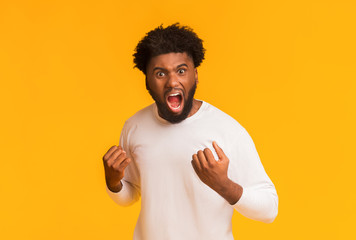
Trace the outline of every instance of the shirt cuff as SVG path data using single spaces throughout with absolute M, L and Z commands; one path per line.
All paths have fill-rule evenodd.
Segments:
M 242 207 L 246 206 L 249 202 L 250 201 L 249 198 L 249 194 L 250 190 L 247 188 L 243 188 L 243 191 L 241 196 L 239 200 L 233 205 L 232 206 L 236 209 L 240 209 L 238 208 Z
M 122 185 L 122 189 L 118 192 L 113 192 L 108 188 L 106 184 L 105 183 L 107 193 L 108 193 L 111 198 L 116 199 L 121 199 L 128 195 L 128 190 L 126 189 L 128 189 L 126 181 L 122 180 L 121 181 Z

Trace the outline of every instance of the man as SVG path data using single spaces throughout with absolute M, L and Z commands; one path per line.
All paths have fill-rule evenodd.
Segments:
M 181 240 L 212 239 L 217 240 L 233 239 L 231 221 L 234 208 L 248 218 L 269 223 L 275 219 L 278 211 L 278 197 L 274 186 L 264 170 L 253 142 L 246 130 L 234 119 L 206 102 L 194 98 L 198 77 L 197 68 L 204 58 L 204 50 L 201 39 L 188 27 L 174 24 L 165 28 L 161 26 L 151 31 L 138 43 L 134 57 L 135 66 L 146 75 L 146 86 L 155 103 L 141 110 L 126 121 L 122 130 L 119 146 L 112 146 L 103 157 L 108 195 L 117 203 L 124 206 L 132 204 L 141 197 L 141 210 L 134 233 L 134 239 L 165 240 L 177 239 Z

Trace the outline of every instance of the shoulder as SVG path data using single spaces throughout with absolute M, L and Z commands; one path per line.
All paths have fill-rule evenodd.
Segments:
M 228 114 L 216 107 L 209 103 L 205 102 L 203 103 L 206 105 L 204 111 L 209 117 L 210 118 L 215 119 L 213 120 L 218 121 L 222 124 L 226 125 L 230 127 L 236 128 L 241 130 L 244 129 L 242 125 L 234 118 Z
M 153 114 L 154 104 L 151 104 L 136 112 L 136 113 L 126 120 L 123 129 L 125 131 L 127 131 L 133 128 L 135 128 L 139 125 L 147 123 L 151 120 L 153 119 Z
M 205 117 L 208 118 L 216 124 L 213 125 L 217 126 L 224 132 L 228 135 L 233 135 L 234 137 L 238 137 L 239 139 L 243 139 L 250 138 L 250 136 L 246 129 L 240 123 L 240 122 L 228 114 L 216 107 L 210 104 L 211 103 L 203 102 L 206 106 L 204 110 L 205 114 L 206 114 Z
M 214 106 L 208 103 L 208 112 L 212 113 L 208 117 L 212 118 L 215 122 L 214 126 L 216 126 L 218 131 L 224 133 L 224 139 L 228 140 L 229 144 L 225 145 L 229 147 L 231 143 L 234 146 L 238 146 L 239 149 L 254 149 L 254 143 L 252 138 L 248 131 L 235 119 L 226 113 Z
M 145 107 L 138 111 L 128 119 L 127 118 L 127 122 L 135 122 L 139 121 L 143 119 L 150 118 L 152 118 L 153 114 L 152 115 L 154 108 L 154 103 L 151 104 Z

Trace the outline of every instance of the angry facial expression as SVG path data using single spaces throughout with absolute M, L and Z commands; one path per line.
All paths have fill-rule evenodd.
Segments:
M 197 70 L 194 66 L 192 58 L 184 52 L 185 53 L 172 53 L 162 54 L 151 58 L 147 65 L 146 74 L 146 87 L 157 105 L 160 116 L 168 121 L 172 123 L 178 123 L 185 119 L 191 113 L 198 76 L 197 75 Z

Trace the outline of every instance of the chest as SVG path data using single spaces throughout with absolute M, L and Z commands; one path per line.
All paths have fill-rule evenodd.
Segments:
M 141 175 L 150 174 L 168 174 L 172 172 L 179 173 L 183 175 L 192 173 L 192 167 L 191 165 L 192 155 L 206 148 L 210 148 L 217 159 L 216 154 L 212 146 L 213 140 L 223 144 L 223 134 L 213 129 L 200 126 L 193 126 L 189 128 L 180 128 L 168 127 L 154 128 L 150 129 L 148 128 L 137 131 L 130 141 L 130 150 L 133 157 L 137 164 Z

